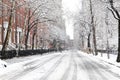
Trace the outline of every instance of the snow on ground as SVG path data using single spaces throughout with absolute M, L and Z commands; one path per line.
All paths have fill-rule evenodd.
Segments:
M 42 75 L 44 79 L 45 75 L 43 74 L 47 72 L 45 71 L 48 71 L 51 67 L 52 69 L 52 65 L 55 64 L 56 64 L 56 67 L 60 61 L 59 62 L 57 61 L 61 58 L 57 58 L 55 59 L 51 57 L 59 57 L 61 55 L 68 54 L 67 51 L 64 51 L 64 53 L 62 52 L 56 52 L 55 54 L 55 52 L 48 54 L 50 53 L 43 55 L 36 55 L 24 57 L 15 58 L 6 60 L 5 61 L 9 64 L 7 68 L 0 68 L 0 80 L 2 80 L 1 77 L 7 75 L 9 76 L 6 78 L 11 78 L 18 74 L 25 71 L 26 70 L 32 69 L 33 68 L 37 66 L 38 66 L 38 69 L 35 70 L 30 72 L 26 75 L 18 79 L 19 80 L 36 80 L 36 79 L 41 77 Z M 39 65 L 43 65 L 41 64 L 45 65 L 39 68 L 38 64 Z M 63 66 L 67 64 L 65 64 L 60 68 L 64 67 L 63 68 L 65 67 Z M 61 73 L 63 71 L 61 68 Z M 7 80 L 9 79 L 4 79 L 4 78 L 2 79 Z M 9 75 L 10 73 L 10 77 Z M 16 78 L 15 80 L 17 80 Z M 47 63 L 48 62 L 50 63 Z M 11 80 L 13 79 L 10 79 Z
M 41 67 L 40 67 L 37 69 L 33 71 L 22 77 L 16 80 L 60 80 L 62 76 L 63 73 L 64 75 L 64 71 L 67 69 L 69 62 L 69 57 L 64 55 L 69 54 L 66 52 L 63 53 L 58 53 L 60 54 L 56 53 L 58 56 L 59 54 L 59 58 L 54 59 L 50 61 L 48 62 L 50 63 L 47 63 Z
M 90 57 L 91 59 L 96 60 L 96 62 L 100 63 L 104 63 L 109 66 L 111 71 L 119 75 L 120 75 L 120 63 L 117 63 L 116 61 L 117 55 L 111 54 L 110 53 L 110 58 L 108 59 L 107 53 L 102 53 L 104 54 L 100 53 L 99 52 L 97 56 L 93 56 L 93 54 L 87 55 L 89 54 L 79 51 L 77 52 L 82 53 L 85 55 Z M 102 57 L 101 55 L 102 54 Z
M 120 68 L 119 68 L 114 65 L 108 64 L 108 62 L 104 59 L 98 56 L 89 55 L 81 51 L 77 51 L 73 50 L 74 51 L 70 50 L 72 51 L 66 51 L 54 53 L 43 55 L 44 56 L 39 55 L 29 56 L 27 57 L 15 58 L 7 60 L 5 61 L 10 62 L 10 63 L 7 68 L 1 69 L 0 70 L 0 80 L 118 80 L 120 79 L 120 75 L 118 75 L 120 71 Z M 17 61 L 14 61 L 15 60 Z M 119 76 L 116 76 L 117 75 Z
M 36 58 L 40 58 L 42 56 L 43 57 L 44 56 L 48 56 L 48 54 L 54 55 L 53 54 L 56 52 L 49 52 L 51 53 L 47 53 L 40 55 L 42 54 L 34 55 L 27 56 L 19 57 L 15 57 L 11 59 L 9 59 L 3 60 L 8 63 L 8 65 L 15 63 L 22 62 L 22 61 L 26 61 Z
M 120 75 L 120 63 L 117 63 L 116 61 L 117 55 L 111 54 L 110 53 L 110 58 L 108 60 L 107 53 L 104 53 L 102 58 L 101 56 L 100 58 L 100 52 L 99 55 L 96 57 L 111 65 L 111 71 L 116 73 Z
M 53 53 L 48 55 L 47 54 L 42 56 L 41 55 L 37 55 L 24 57 L 17 58 L 9 59 L 5 60 L 8 64 L 7 68 L 0 68 L 0 75 L 8 74 L 15 71 L 15 72 L 19 72 L 23 71 L 23 69 L 31 67 L 33 67 L 28 65 L 27 67 L 27 65 L 25 66 L 23 65 L 28 64 L 32 62 L 40 60 L 41 61 L 44 59 L 54 55 L 62 54 L 60 53 Z
M 103 55 L 102 57 L 100 52 L 99 55 L 96 57 L 103 60 L 108 63 L 112 65 L 114 65 L 120 68 L 120 63 L 118 63 L 116 62 L 117 56 L 118 55 L 113 54 L 109 54 L 110 56 L 109 60 L 107 54 L 108 53 L 103 53 Z

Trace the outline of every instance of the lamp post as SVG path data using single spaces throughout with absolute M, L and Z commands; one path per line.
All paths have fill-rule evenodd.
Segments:
M 18 27 L 17 28 L 17 33 L 18 37 L 17 38 L 17 42 L 18 46 L 16 52 L 17 52 L 16 56 L 19 56 L 19 53 L 21 45 L 21 37 L 22 29 Z
M 4 41 L 7 33 L 8 23 L 9 22 L 5 21 L 3 23 L 3 28 L 5 29 L 4 34 Z

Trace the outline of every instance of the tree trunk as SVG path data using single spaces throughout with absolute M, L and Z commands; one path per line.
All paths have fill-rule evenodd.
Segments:
M 32 50 L 34 50 L 34 45 L 35 37 L 36 33 L 34 32 L 32 39 Z
M 93 28 L 93 39 L 94 47 L 95 55 L 98 55 L 96 42 L 96 30 L 94 24 L 92 28 Z
M 4 22 L 3 24 L 4 21 L 3 18 L 4 20 L 3 14 L 4 14 L 3 1 L 3 0 L 2 1 L 2 34 L 1 39 L 2 37 L 1 41 L 2 39 L 2 46 L 4 42 L 4 25 L 3 27 Z
M 110 56 L 110 52 L 109 41 L 107 37 L 107 50 L 106 48 L 107 53 L 107 57 L 109 60 Z
M 28 42 L 29 32 L 30 32 L 28 28 L 27 33 L 25 39 L 25 48 L 27 51 L 28 47 Z
M 82 36 L 82 47 L 84 50 L 84 36 Z
M 110 2 L 111 10 L 109 7 L 108 9 L 112 12 L 113 16 L 117 21 L 118 19 L 118 51 L 117 60 L 115 61 L 120 62 L 120 16 L 119 11 L 115 8 L 113 4 L 113 0 L 109 0 L 109 4 Z
M 17 39 L 18 39 L 17 32 L 17 15 L 15 13 L 15 38 L 16 50 L 18 48 L 18 44 Z
M 27 24 L 29 26 L 25 29 L 27 29 L 27 33 L 25 39 L 25 48 L 27 51 L 28 47 L 28 39 L 30 31 L 30 18 L 31 20 L 30 15 L 31 11 L 29 7 L 28 15 L 28 19 Z
M 37 35 L 36 36 L 36 50 L 38 45 Z
M 87 44 L 89 52 L 91 52 L 91 48 L 90 39 L 91 33 L 88 34 L 88 39 Z
M 96 31 L 95 33 L 96 29 L 95 31 L 94 18 L 93 11 L 92 2 L 93 1 L 89 0 L 90 2 L 90 9 L 91 19 L 91 23 L 93 35 L 93 43 L 94 47 L 95 55 L 98 55 L 96 42 Z
M 10 12 L 9 21 L 7 32 L 4 43 L 3 42 L 2 53 L 1 51 L 2 58 L 5 58 L 6 54 L 5 55 L 5 51 L 8 45 L 10 36 L 12 24 L 12 20 L 13 12 L 13 6 Z
M 115 61 L 120 62 L 120 18 L 118 21 L 118 51 L 117 60 Z

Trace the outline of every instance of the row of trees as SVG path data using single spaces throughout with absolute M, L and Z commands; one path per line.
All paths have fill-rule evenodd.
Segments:
M 24 10 L 23 12 L 25 13 L 23 13 L 24 21 L 22 28 L 23 28 L 23 33 L 21 37 L 21 42 L 24 41 L 25 49 L 28 49 L 28 42 L 31 32 L 33 33 L 32 36 L 32 49 L 36 48 L 35 47 L 35 38 L 36 40 L 36 44 L 40 42 L 41 42 L 41 34 L 38 34 L 40 29 L 39 29 L 41 24 L 45 24 L 46 26 L 44 27 L 48 27 L 47 29 L 50 29 L 47 31 L 51 31 L 52 29 L 53 28 L 49 28 L 51 26 L 49 25 L 53 25 L 59 29 L 55 29 L 58 30 L 62 30 L 57 32 L 59 33 L 55 34 L 54 33 L 53 31 L 54 36 L 55 35 L 58 35 L 54 38 L 52 37 L 51 36 L 52 40 L 53 43 L 56 38 L 57 37 L 57 39 L 60 34 L 57 34 L 62 32 L 60 31 L 63 31 L 62 35 L 67 35 L 65 34 L 65 30 L 64 19 L 63 21 L 62 17 L 61 0 L 22 0 L 24 1 L 18 0 L 11 0 L 10 3 L 9 11 L 6 15 L 7 16 L 9 21 L 8 22 L 8 27 L 6 36 L 4 42 L 3 40 L 2 55 L 3 56 L 5 55 L 5 51 L 7 48 L 9 42 L 11 30 L 13 26 L 14 18 L 18 16 L 13 16 L 17 14 L 18 7 L 20 9 L 22 6 Z M 18 47 L 17 40 L 16 42 L 16 48 Z M 59 37 L 59 40 L 62 40 L 62 37 Z M 46 40 L 50 41 L 49 40 L 49 38 L 50 38 L 49 36 Z M 1 17 L 4 17 L 5 17 L 2 13 Z M 1 12 L 5 9 L 3 8 L 2 8 Z M 43 38 L 45 34 L 42 36 L 42 40 Z M 50 32 L 46 33 L 49 34 L 49 33 Z M 2 7 L 4 6 L 3 4 Z M 16 19 L 15 22 L 16 24 Z M 4 2 L 3 0 L 2 2 Z M 17 28 L 17 25 L 16 26 Z
M 95 55 L 99 55 L 98 54 L 97 50 L 101 49 L 103 50 L 107 50 L 108 54 L 108 59 L 109 57 L 109 53 L 110 49 L 116 50 L 118 51 L 117 62 L 120 62 L 120 28 L 120 11 L 119 13 L 120 4 L 119 6 L 120 1 L 118 0 L 86 0 L 82 1 L 82 9 L 76 17 L 75 16 L 76 21 L 75 25 L 76 27 L 79 26 L 78 28 L 80 28 L 77 30 L 80 30 L 79 35 L 79 39 L 81 43 L 83 43 L 81 47 L 83 50 L 83 48 L 87 48 L 90 52 L 93 51 Z

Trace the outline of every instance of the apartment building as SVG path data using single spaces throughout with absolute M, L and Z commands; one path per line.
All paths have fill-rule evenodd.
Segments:
M 5 39 L 8 26 L 9 23 L 10 13 L 11 15 L 10 11 L 12 7 L 12 3 L 14 7 L 13 11 L 12 24 L 11 30 L 10 37 L 8 45 L 8 48 L 6 49 L 15 49 L 19 46 L 21 46 L 21 48 L 24 48 L 25 39 L 25 35 L 26 33 L 24 24 L 25 22 L 25 18 L 26 12 L 25 8 L 26 9 L 24 5 L 25 4 L 25 0 L 13 0 L 15 1 L 11 0 L 1 0 L 0 3 L 0 49 L 1 49 Z M 30 46 L 32 43 L 31 38 L 32 32 L 30 32 L 29 44 Z

